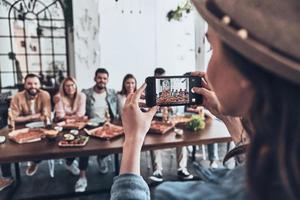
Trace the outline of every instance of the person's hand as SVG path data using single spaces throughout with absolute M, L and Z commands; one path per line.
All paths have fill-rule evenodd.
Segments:
M 30 121 L 38 120 L 42 120 L 42 115 L 39 113 L 34 114 L 30 115 Z
M 123 110 L 122 118 L 125 136 L 125 142 L 127 142 L 130 144 L 137 144 L 141 146 L 142 146 L 145 136 L 149 129 L 151 124 L 151 122 L 157 110 L 157 106 L 150 108 L 148 112 L 142 112 L 139 107 L 138 103 L 141 95 L 144 90 L 145 90 L 146 84 L 144 83 L 136 92 L 127 96 Z
M 202 82 L 202 87 L 194 87 L 193 86 L 192 91 L 203 96 L 203 106 L 207 109 L 214 115 L 219 118 L 220 118 L 223 116 L 222 112 L 222 108 L 220 103 L 215 93 L 211 88 L 208 81 L 207 76 L 205 72 L 192 72 L 191 75 L 201 77 L 203 81 Z

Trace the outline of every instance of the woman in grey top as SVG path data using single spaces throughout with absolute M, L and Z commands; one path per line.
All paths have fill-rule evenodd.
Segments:
M 204 105 L 223 120 L 232 134 L 233 140 L 238 141 L 244 131 L 234 116 L 241 116 L 250 122 L 251 128 L 243 126 L 249 135 L 251 143 L 249 147 L 246 168 L 239 167 L 220 177 L 217 182 L 211 182 L 165 183 L 158 187 L 155 193 L 154 199 L 257 199 L 261 200 L 270 199 L 274 200 L 285 199 L 293 200 L 300 199 L 300 120 L 300 33 L 300 12 L 300 2 L 296 0 L 277 1 L 271 0 L 205 0 L 193 0 L 195 6 L 210 26 L 207 37 L 213 48 L 213 54 L 209 64 L 207 75 L 200 73 L 192 74 L 206 78 L 206 82 L 199 88 L 193 88 L 194 92 L 202 94 L 204 98 Z M 140 176 L 140 152 L 145 135 L 150 126 L 151 120 L 156 111 L 156 107 L 151 108 L 146 114 L 139 111 L 138 100 L 146 85 L 142 85 L 135 94 L 129 96 L 126 101 L 123 112 L 124 120 L 125 139 L 120 174 L 115 180 L 111 193 L 111 199 L 150 199 L 149 189 Z

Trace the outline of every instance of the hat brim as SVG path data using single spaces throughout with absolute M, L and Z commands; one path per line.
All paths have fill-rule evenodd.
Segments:
M 194 5 L 202 17 L 206 20 L 209 25 L 218 35 L 225 43 L 234 49 L 246 58 L 250 60 L 263 68 L 268 71 L 293 82 L 300 85 L 300 63 L 268 47 L 251 37 L 251 33 L 246 38 L 242 38 L 238 33 L 239 30 L 246 27 L 239 27 L 239 29 L 235 26 L 231 26 L 224 23 L 212 10 L 208 9 L 210 5 L 214 3 L 213 1 L 203 0 L 192 0 Z

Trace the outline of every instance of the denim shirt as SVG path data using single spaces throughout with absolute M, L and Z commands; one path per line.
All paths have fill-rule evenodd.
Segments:
M 182 182 L 167 182 L 163 183 L 156 188 L 153 199 L 162 200 L 212 200 L 249 200 L 248 195 L 246 187 L 245 172 L 245 168 L 241 166 L 231 170 L 226 171 L 228 172 L 222 174 L 217 182 L 192 181 Z M 113 185 L 111 191 L 111 200 L 118 200 L 120 199 L 125 200 L 129 199 L 142 200 L 146 200 L 150 199 L 150 194 L 148 185 L 145 182 L 142 177 L 134 174 L 122 174 L 122 175 L 115 177 Z
M 111 89 L 108 89 L 106 90 L 107 94 L 106 101 L 109 108 L 109 112 L 111 119 L 112 120 L 118 118 L 118 107 L 117 94 L 115 90 Z M 93 87 L 88 89 L 83 89 L 82 91 L 86 96 L 86 114 L 89 118 L 93 118 L 95 116 L 91 116 L 92 110 L 94 106 L 95 102 L 95 99 L 93 95 L 94 91 Z

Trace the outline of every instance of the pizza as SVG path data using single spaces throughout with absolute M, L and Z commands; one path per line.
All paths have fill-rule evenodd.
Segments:
M 182 124 L 181 123 L 185 124 L 189 122 L 190 120 L 191 122 L 191 116 L 174 116 L 173 118 L 172 116 L 171 122 L 175 124 L 180 124 L 178 123 Z
M 24 129 L 22 130 L 18 130 L 10 133 L 9 136 L 10 139 L 18 143 L 25 143 L 37 141 L 41 140 L 41 138 L 44 134 L 44 130 L 42 129 Z
M 123 127 L 119 126 L 109 123 L 105 123 L 103 126 L 86 132 L 90 135 L 101 138 L 112 138 L 123 134 L 124 130 Z
M 159 133 L 163 134 L 167 132 L 173 128 L 175 126 L 171 123 L 166 123 L 158 121 L 153 121 L 151 124 L 150 128 L 150 132 Z

